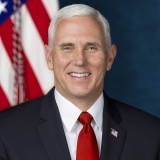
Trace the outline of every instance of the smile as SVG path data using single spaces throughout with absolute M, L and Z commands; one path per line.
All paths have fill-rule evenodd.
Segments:
M 73 77 L 80 78 L 89 76 L 91 74 L 89 73 L 68 73 Z

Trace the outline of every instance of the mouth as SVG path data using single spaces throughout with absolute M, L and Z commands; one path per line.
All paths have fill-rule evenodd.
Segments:
M 68 74 L 71 76 L 77 78 L 82 78 L 87 77 L 91 74 L 87 72 L 83 73 L 76 73 L 72 72 Z

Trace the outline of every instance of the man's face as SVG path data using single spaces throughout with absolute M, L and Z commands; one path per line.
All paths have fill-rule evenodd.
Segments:
M 95 18 L 87 16 L 77 16 L 73 17 L 59 20 L 56 25 L 55 34 L 53 42 L 53 49 L 50 51 L 46 46 L 46 56 L 48 63 L 49 69 L 53 69 L 54 73 L 54 81 L 56 89 L 66 98 L 71 101 L 75 99 L 80 99 L 87 98 L 91 101 L 95 101 L 102 92 L 103 88 L 104 78 L 106 71 L 110 69 L 116 53 L 111 48 L 111 53 L 108 53 L 106 46 L 105 38 L 104 33 L 100 24 Z

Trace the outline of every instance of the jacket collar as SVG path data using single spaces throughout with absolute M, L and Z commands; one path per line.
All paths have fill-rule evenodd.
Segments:
M 71 159 L 66 139 L 62 124 L 61 118 L 60 115 L 54 96 L 54 87 L 44 98 L 42 102 L 40 111 L 39 116 L 40 118 L 44 120 L 44 122 L 40 125 L 37 128 L 39 134 L 50 159 L 63 160 L 71 160 Z M 118 160 L 120 159 L 123 148 L 124 142 L 125 142 L 126 130 L 120 126 L 120 124 L 122 120 L 116 101 L 113 100 L 106 96 L 105 92 L 104 94 L 104 101 L 103 122 L 103 127 L 102 144 L 101 149 L 100 160 Z M 115 130 L 118 134 L 117 137 L 112 134 L 111 133 L 111 128 Z
M 71 160 L 69 151 L 66 139 L 63 128 L 61 119 L 57 105 L 54 98 L 54 87 L 44 98 L 42 102 L 40 111 L 39 116 L 40 118 L 44 120 L 44 121 L 41 125 L 37 126 L 37 130 L 44 146 L 48 154 L 50 160 L 56 159 L 57 160 Z
M 101 151 L 100 160 L 119 160 L 121 156 L 125 140 L 126 134 L 126 130 L 123 128 L 122 128 L 120 124 L 122 120 L 122 118 L 118 109 L 116 101 L 109 98 L 109 96 L 108 98 L 104 92 L 104 102 L 103 121 L 103 129 L 102 142 Z M 114 135 L 114 132 L 117 133 L 117 136 Z

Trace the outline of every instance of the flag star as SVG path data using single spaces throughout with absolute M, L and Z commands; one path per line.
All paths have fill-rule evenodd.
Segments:
M 0 16 L 2 12 L 7 12 L 7 9 L 5 8 L 8 3 L 9 2 L 3 2 L 3 4 L 1 0 L 0 1 Z

